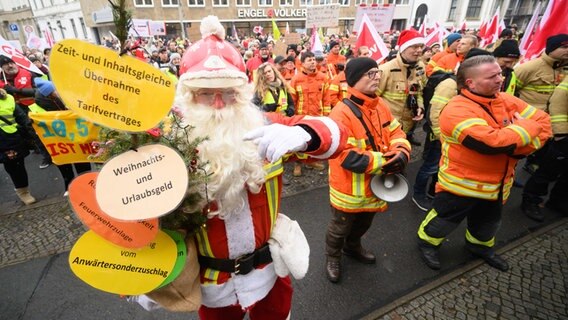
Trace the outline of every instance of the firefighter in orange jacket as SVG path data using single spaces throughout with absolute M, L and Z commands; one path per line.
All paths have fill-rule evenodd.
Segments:
M 348 85 L 348 98 L 338 103 L 328 116 L 348 129 L 348 142 L 343 152 L 329 162 L 330 199 L 332 210 L 332 218 L 328 226 L 326 238 L 326 252 L 327 258 L 326 271 L 328 279 L 334 283 L 339 281 L 341 274 L 341 253 L 350 256 L 362 263 L 376 263 L 375 255 L 361 246 L 361 238 L 371 226 L 375 214 L 387 210 L 387 203 L 373 194 L 370 188 L 371 178 L 375 175 L 400 173 L 405 167 L 408 161 L 411 147 L 399 123 L 379 96 L 375 94 L 381 75 L 375 60 L 363 57 L 353 59 L 348 62 L 345 72 Z M 363 121 L 369 130 L 364 129 Z M 353 111 L 348 104 L 352 104 Z
M 347 93 L 348 87 L 346 80 L 344 71 L 342 71 L 331 81 L 329 86 L 325 93 L 327 97 L 327 102 L 328 100 L 331 108 L 332 108 L 339 103 L 342 99 L 347 97 Z
M 508 271 L 508 263 L 495 253 L 494 247 L 496 234 L 501 222 L 502 205 L 508 198 L 514 178 L 515 166 L 518 160 L 539 148 L 552 135 L 550 119 L 547 114 L 508 94 L 499 92 L 503 81 L 501 70 L 494 57 L 484 55 L 473 57 L 464 61 L 459 68 L 457 76 L 458 89 L 460 94 L 452 98 L 441 113 L 440 118 L 442 153 L 433 207 L 418 229 L 419 245 L 423 260 L 432 269 L 440 269 L 438 250 L 445 237 L 457 227 L 463 219 L 467 217 L 466 248 L 475 255 L 485 260 L 489 265 L 502 271 Z
M 465 57 L 470 50 L 478 46 L 478 40 L 476 36 L 470 35 L 464 35 L 459 42 L 456 52 L 445 56 L 438 61 L 438 65 L 433 69 L 433 73 L 439 71 L 450 73 L 456 73 L 458 67 L 460 63 L 462 63 Z
M 438 67 L 438 61 L 445 56 L 456 52 L 460 40 L 462 35 L 458 33 L 452 33 L 444 39 L 445 50 L 441 51 L 437 53 L 431 58 L 426 67 L 426 76 L 429 77 L 434 72 L 434 68 Z

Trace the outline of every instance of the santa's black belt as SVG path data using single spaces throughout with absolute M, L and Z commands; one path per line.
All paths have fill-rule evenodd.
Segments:
M 241 256 L 235 259 L 222 259 L 203 256 L 199 255 L 198 259 L 200 266 L 224 272 L 233 273 L 243 275 L 247 274 L 260 265 L 272 262 L 272 260 L 268 244 L 265 245 L 256 250 L 252 253 Z

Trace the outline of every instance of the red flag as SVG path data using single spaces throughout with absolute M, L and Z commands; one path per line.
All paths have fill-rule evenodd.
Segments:
M 426 36 L 425 23 L 426 22 L 422 22 L 421 26 L 420 26 L 418 31 L 422 36 Z
M 468 30 L 467 29 L 466 20 L 464 20 L 460 28 L 462 31 Z
M 377 32 L 374 26 L 366 14 L 364 14 L 362 19 L 357 38 L 356 47 L 367 46 L 371 54 L 371 58 L 379 63 L 388 56 L 388 50 L 384 42 L 380 37 Z
M 483 43 L 479 46 L 486 46 L 490 44 L 495 42 L 498 38 L 499 34 L 499 14 L 500 8 L 498 7 L 494 15 L 489 22 L 484 36 L 482 42 Z
M 538 19 L 541 9 L 541 2 L 538 2 L 532 17 L 530 21 L 525 30 L 523 37 L 520 42 L 519 47 L 522 56 L 523 55 L 524 56 L 529 46 L 532 41 L 532 37 L 534 32 L 537 25 L 536 23 Z
M 486 33 L 487 25 L 486 21 L 483 21 L 479 29 L 478 35 L 480 38 L 484 38 Z
M 551 36 L 562 33 L 566 33 L 566 29 L 568 24 L 568 0 L 550 0 L 546 11 L 541 20 L 539 32 L 534 34 L 533 40 L 530 44 L 525 55 L 525 60 L 529 60 L 538 56 L 546 47 L 546 40 Z

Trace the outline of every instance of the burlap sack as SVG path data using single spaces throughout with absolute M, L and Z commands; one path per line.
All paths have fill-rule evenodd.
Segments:
M 146 294 L 146 295 L 160 304 L 164 308 L 170 311 L 181 312 L 190 312 L 198 310 L 201 304 L 201 296 L 199 267 L 196 248 L 194 238 L 186 239 L 187 253 L 187 260 L 184 268 L 178 277 L 169 284 L 161 288 Z

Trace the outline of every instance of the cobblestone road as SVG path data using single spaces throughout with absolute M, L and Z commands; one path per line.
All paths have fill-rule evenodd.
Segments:
M 538 236 L 503 254 L 511 266 L 510 272 L 501 272 L 484 264 L 430 291 L 415 298 L 378 318 L 383 320 L 412 319 L 524 319 L 568 319 L 568 222 L 550 231 Z

